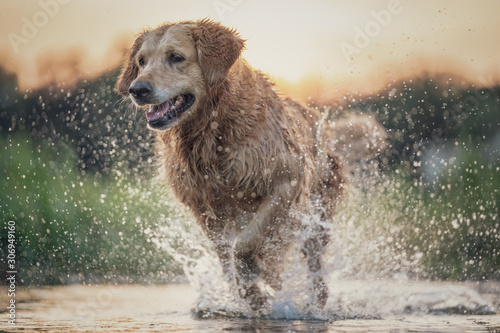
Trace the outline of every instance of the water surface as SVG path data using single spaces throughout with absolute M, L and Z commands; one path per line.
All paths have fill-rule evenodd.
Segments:
M 16 294 L 16 310 L 17 322 L 15 326 L 9 326 L 4 319 L 0 331 L 49 332 L 141 331 L 156 332 L 208 332 L 225 331 L 272 332 L 488 332 L 500 332 L 500 315 L 496 310 L 500 297 L 500 283 L 457 285 L 438 283 L 404 283 L 382 282 L 362 284 L 358 281 L 333 289 L 325 313 L 331 315 L 343 307 L 338 304 L 342 299 L 345 307 L 350 307 L 352 311 L 365 312 L 363 317 L 343 318 L 339 315 L 321 319 L 307 318 L 247 318 L 239 316 L 225 316 L 218 313 L 202 318 L 192 311 L 199 300 L 199 294 L 187 284 L 177 284 L 157 286 L 129 285 L 77 285 L 53 287 L 33 287 L 20 289 Z M 3 292 L 0 298 L 2 304 L 8 304 Z M 483 315 L 477 314 L 488 309 L 495 312 Z M 486 302 L 490 308 L 481 307 L 481 302 Z M 378 311 L 372 308 L 378 302 Z

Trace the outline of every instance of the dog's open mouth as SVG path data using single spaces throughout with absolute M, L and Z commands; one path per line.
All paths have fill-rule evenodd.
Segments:
M 174 122 L 186 111 L 193 105 L 195 99 L 194 95 L 190 94 L 181 94 L 172 99 L 166 101 L 160 104 L 154 105 L 150 105 L 149 109 L 146 113 L 146 117 L 150 127 L 158 129 L 172 124 Z

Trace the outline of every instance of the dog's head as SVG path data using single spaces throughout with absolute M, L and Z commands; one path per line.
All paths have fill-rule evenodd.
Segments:
M 164 130 L 191 117 L 196 117 L 196 113 L 206 101 L 211 92 L 224 82 L 231 67 L 240 55 L 244 42 L 235 31 L 224 27 L 217 23 L 207 20 L 202 20 L 195 22 L 183 22 L 175 24 L 164 25 L 156 29 L 144 32 L 138 36 L 128 54 L 126 62 L 116 85 L 117 91 L 125 97 L 129 97 L 136 105 L 147 107 L 146 116 L 150 129 Z

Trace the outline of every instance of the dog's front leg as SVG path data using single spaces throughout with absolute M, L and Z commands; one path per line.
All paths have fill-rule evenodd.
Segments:
M 202 227 L 205 233 L 212 243 L 217 254 L 220 262 L 222 266 L 223 272 L 227 278 L 231 279 L 233 275 L 232 268 L 231 270 L 232 265 L 231 244 L 225 237 L 224 228 L 224 224 L 220 221 L 215 218 L 207 217 L 209 218 L 200 219 L 199 223 Z
M 296 194 L 296 192 L 292 186 L 287 183 L 277 187 L 274 193 L 265 198 L 254 217 L 247 227 L 238 235 L 233 244 L 233 255 L 236 271 L 236 280 L 239 290 L 240 296 L 248 301 L 253 310 L 259 310 L 267 307 L 269 296 L 272 296 L 273 290 L 267 283 L 260 278 L 259 258 L 258 256 L 260 248 L 270 235 L 278 223 L 283 223 L 288 217 L 289 208 Z

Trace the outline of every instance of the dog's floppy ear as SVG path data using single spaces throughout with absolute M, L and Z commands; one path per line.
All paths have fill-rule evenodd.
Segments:
M 138 37 L 137 37 L 133 45 L 129 51 L 126 57 L 126 62 L 123 68 L 115 86 L 116 91 L 122 95 L 126 97 L 129 95 L 129 88 L 131 84 L 135 79 L 137 77 L 139 68 L 136 63 L 135 58 L 145 39 L 149 32 L 144 32 Z
M 244 40 L 240 38 L 236 31 L 225 27 L 218 23 L 205 19 L 196 22 L 192 29 L 194 39 L 198 53 L 199 63 L 204 75 L 207 85 L 211 88 L 216 86 L 223 82 L 227 75 L 231 67 L 239 57 L 244 46 Z

